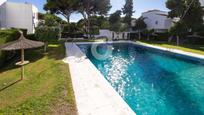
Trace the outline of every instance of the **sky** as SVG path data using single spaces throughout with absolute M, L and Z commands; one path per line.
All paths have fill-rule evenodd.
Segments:
M 166 0 L 133 0 L 134 2 L 134 9 L 135 13 L 134 13 L 133 17 L 137 18 L 141 16 L 141 13 L 149 10 L 156 9 L 165 11 L 169 11 L 168 10 L 165 5 Z M 25 2 L 34 4 L 39 10 L 41 12 L 46 12 L 43 10 L 43 6 L 46 2 L 46 0 L 9 0 L 7 1 L 14 2 L 25 3 Z M 109 10 L 109 14 L 110 14 L 116 11 L 117 10 L 121 10 L 121 9 L 124 5 L 125 4 L 125 0 L 111 0 L 111 3 L 112 7 L 110 11 Z M 79 14 L 72 14 L 71 17 L 71 22 L 76 22 L 82 18 L 83 17 Z

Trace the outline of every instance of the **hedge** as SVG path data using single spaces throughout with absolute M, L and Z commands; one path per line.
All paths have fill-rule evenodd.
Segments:
M 59 28 L 54 27 L 50 27 L 44 26 L 46 27 L 37 27 L 35 33 L 35 38 L 38 40 L 45 42 L 54 41 L 58 39 L 59 37 Z
M 2 45 L 8 42 L 18 39 L 20 36 L 19 32 L 17 31 L 19 30 L 13 29 L 8 29 L 6 30 L 0 30 L 0 45 Z M 6 61 L 8 61 L 11 57 L 12 53 L 13 54 L 12 52 L 0 51 L 0 67 L 2 67 Z

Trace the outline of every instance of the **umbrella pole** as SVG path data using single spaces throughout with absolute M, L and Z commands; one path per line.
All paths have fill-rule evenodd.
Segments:
M 22 63 L 21 68 L 21 80 L 23 80 L 24 76 L 24 49 L 21 49 L 21 65 Z

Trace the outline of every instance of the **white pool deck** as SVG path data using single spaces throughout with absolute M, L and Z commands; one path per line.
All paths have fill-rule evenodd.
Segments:
M 89 59 L 86 58 L 85 54 L 81 52 L 77 45 L 70 43 L 65 43 L 66 49 L 66 53 L 67 57 L 63 61 L 69 64 L 70 71 L 76 102 L 77 107 L 79 115 L 137 115 L 133 111 L 117 92 L 114 89 L 103 76 L 92 63 Z

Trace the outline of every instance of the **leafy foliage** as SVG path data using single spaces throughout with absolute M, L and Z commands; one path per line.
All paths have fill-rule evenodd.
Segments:
M 177 24 L 176 22 L 174 26 L 170 28 L 169 32 L 173 35 L 176 36 L 183 37 L 188 33 L 188 29 L 185 24 L 184 22 L 177 22 Z
M 133 0 L 126 0 L 126 2 L 122 10 L 123 10 L 123 14 L 125 14 L 124 21 L 128 26 L 129 27 L 131 27 L 132 16 L 134 12 L 133 9 Z
M 59 28 L 53 27 L 44 26 L 42 27 L 37 27 L 36 30 L 35 34 L 36 38 L 37 38 L 42 41 L 47 42 L 45 41 L 50 41 L 58 39 L 59 35 Z
M 67 22 L 63 20 L 59 17 L 53 14 L 47 13 L 45 14 L 39 13 L 40 17 L 40 20 L 43 20 L 39 22 L 41 23 L 38 24 L 38 26 L 59 26 L 61 24 L 67 23 Z
M 204 25 L 203 25 L 199 27 L 197 31 L 198 31 L 198 35 L 204 36 Z
M 109 20 L 110 26 L 110 30 L 117 32 L 120 32 L 122 27 L 121 20 L 121 12 L 122 11 L 118 10 L 116 12 L 110 15 Z
M 91 26 L 96 26 L 101 29 L 108 29 L 109 27 L 109 23 L 108 18 L 107 18 L 103 16 L 91 16 L 90 18 Z
M 47 0 L 47 2 L 44 6 L 44 10 L 49 11 L 50 11 L 50 13 L 56 14 L 60 14 L 64 16 L 67 20 L 69 23 L 70 17 L 70 16 L 76 9 L 75 10 L 76 6 L 75 8 L 76 4 L 76 0 Z
M 167 8 L 171 9 L 170 10 L 169 15 L 169 17 L 173 18 L 177 17 L 180 18 L 180 22 L 181 20 L 183 24 L 185 24 L 189 31 L 190 30 L 194 32 L 203 24 L 203 20 L 204 12 L 199 1 L 200 0 L 167 0 L 166 4 Z
M 44 8 L 46 11 L 50 11 L 52 13 L 60 14 L 64 16 L 67 20 L 69 22 L 70 15 L 74 12 L 78 12 L 81 13 L 84 18 L 85 23 L 84 24 L 86 28 L 85 27 L 85 32 L 87 33 L 91 33 L 89 32 L 92 27 L 91 28 L 90 19 L 91 15 L 106 15 L 110 9 L 111 8 L 110 1 L 111 0 L 47 0 L 47 2 L 44 6 Z
M 145 30 L 147 26 L 145 22 L 144 21 L 145 18 L 141 17 L 137 19 L 136 22 L 135 26 L 132 27 L 133 30 L 139 30 L 137 31 Z

